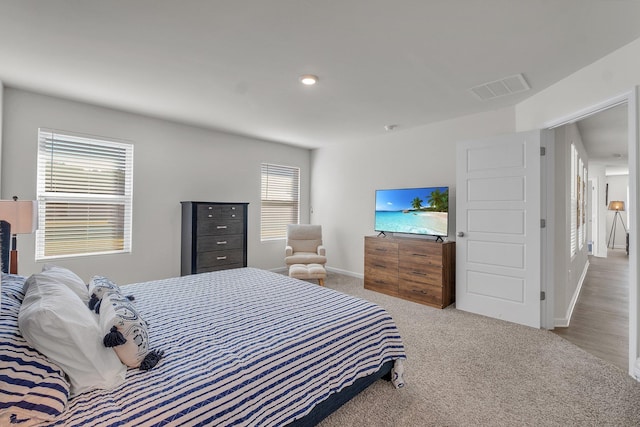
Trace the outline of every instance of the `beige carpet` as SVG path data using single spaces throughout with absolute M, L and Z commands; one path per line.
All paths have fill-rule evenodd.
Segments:
M 619 369 L 551 333 L 459 311 L 452 307 L 438 310 L 363 289 L 362 280 L 329 272 L 326 283 L 328 287 L 377 303 L 387 309 L 394 318 L 402 334 L 408 358 L 405 364 L 405 388 L 397 390 L 387 381 L 378 381 L 322 422 L 320 427 L 369 426 L 640 426 L 640 384 Z

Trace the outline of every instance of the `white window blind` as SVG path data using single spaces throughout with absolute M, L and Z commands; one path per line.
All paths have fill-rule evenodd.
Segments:
M 133 144 L 104 140 L 39 128 L 38 157 L 37 195 L 39 205 L 39 227 L 36 233 L 36 260 L 73 256 L 126 252 L 131 250 Z
M 577 217 L 578 213 L 577 188 L 578 184 L 577 181 L 577 160 L 578 158 L 577 151 L 574 144 L 571 144 L 570 151 L 570 160 L 571 164 L 570 173 L 571 174 L 570 181 L 570 235 L 570 256 L 577 254 Z
M 299 224 L 299 202 L 300 168 L 263 163 L 261 167 L 261 240 L 277 239 L 286 237 L 286 224 Z
M 579 183 L 577 191 L 579 196 L 577 224 L 578 232 L 578 249 L 581 250 L 585 242 L 585 235 L 586 237 L 584 220 L 585 218 L 586 197 L 585 186 L 586 188 L 585 181 L 586 176 L 584 172 L 584 167 L 582 159 L 578 157 L 578 167 Z

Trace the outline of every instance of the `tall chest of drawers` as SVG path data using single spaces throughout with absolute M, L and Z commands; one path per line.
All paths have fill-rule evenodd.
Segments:
M 200 273 L 247 266 L 247 217 L 248 203 L 229 203 L 182 201 L 181 275 Z

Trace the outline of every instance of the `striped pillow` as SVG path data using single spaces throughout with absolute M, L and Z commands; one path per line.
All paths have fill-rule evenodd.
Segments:
M 62 369 L 32 348 L 20 334 L 18 326 L 18 315 L 23 297 L 22 288 L 24 279 L 16 276 L 2 275 L 2 288 L 0 318 L 0 425 L 14 425 L 27 426 L 52 421 L 66 409 L 69 393 L 69 384 Z

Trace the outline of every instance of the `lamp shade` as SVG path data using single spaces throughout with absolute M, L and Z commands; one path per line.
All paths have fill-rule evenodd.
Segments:
M 612 201 L 609 203 L 608 210 L 619 211 L 624 211 L 624 201 Z
M 0 200 L 0 220 L 6 220 L 11 226 L 11 234 L 32 234 L 37 228 L 37 201 L 5 200 Z

